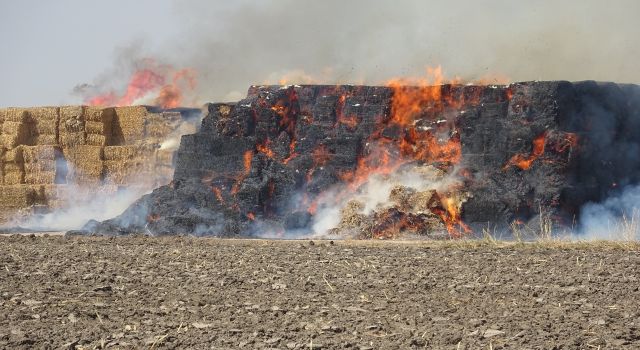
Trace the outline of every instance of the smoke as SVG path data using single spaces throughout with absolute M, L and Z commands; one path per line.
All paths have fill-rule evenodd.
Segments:
M 588 203 L 581 208 L 580 223 L 581 238 L 590 239 L 618 239 L 631 240 L 640 239 L 640 227 L 638 222 L 640 206 L 640 186 L 627 186 L 621 193 L 611 196 L 601 203 Z
M 169 42 L 159 50 L 160 56 L 179 66 L 192 67 L 198 71 L 201 82 L 197 96 L 201 102 L 215 100 L 237 100 L 250 84 L 273 83 L 357 83 L 378 84 L 399 76 L 421 76 L 426 66 L 442 65 L 448 76 L 458 76 L 465 80 L 505 77 L 513 81 L 536 80 L 611 80 L 621 82 L 640 82 L 635 60 L 640 52 L 640 42 L 637 21 L 640 5 L 637 1 L 618 1 L 614 6 L 598 1 L 554 1 L 512 2 L 499 0 L 476 2 L 442 2 L 414 0 L 398 2 L 361 0 L 351 1 L 300 1 L 296 0 L 220 3 L 196 0 L 175 4 L 178 22 L 185 23 L 179 42 Z

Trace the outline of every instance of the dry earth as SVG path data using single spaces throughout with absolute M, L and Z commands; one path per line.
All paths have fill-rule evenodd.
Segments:
M 198 239 L 186 237 L 160 238 L 68 238 L 57 236 L 1 236 L 0 241 L 0 348 L 20 349 L 43 348 L 187 348 L 372 349 L 387 348 L 474 349 L 640 349 L 640 256 L 638 246 L 609 243 L 573 244 L 546 243 L 520 244 L 410 242 L 292 241 Z

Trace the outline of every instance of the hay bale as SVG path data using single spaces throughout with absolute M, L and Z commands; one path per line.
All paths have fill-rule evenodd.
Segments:
M 72 118 L 79 118 L 83 117 L 84 113 L 84 109 L 83 106 L 62 106 L 64 107 L 60 107 L 59 116 L 60 114 L 60 119 L 61 121 L 65 121 Z
M 87 145 L 98 146 L 105 146 L 107 143 L 107 137 L 103 135 L 95 134 L 87 134 L 86 137 L 86 143 Z
M 145 135 L 145 117 L 148 113 L 146 107 L 140 106 L 128 106 L 124 107 L 116 107 L 115 112 L 114 127 L 113 131 L 114 137 L 118 142 L 116 143 L 132 143 L 136 141 L 143 140 Z
M 37 121 L 57 120 L 59 117 L 60 107 L 32 107 L 27 109 L 27 112 L 30 118 L 31 119 Z
M 4 118 L 5 122 L 9 121 L 13 122 L 22 123 L 26 122 L 28 118 L 28 113 L 25 109 L 19 108 L 15 108 L 11 107 L 13 108 L 8 108 L 6 109 Z
M 0 123 L 2 123 L 4 122 L 6 118 L 7 110 L 6 108 L 0 108 Z
M 58 119 L 54 120 L 36 120 L 31 123 L 30 128 L 35 134 L 49 134 L 56 135 L 58 132 Z
M 430 213 L 433 208 L 440 206 L 440 198 L 435 190 L 427 190 L 413 193 L 408 200 L 408 202 L 415 212 L 422 213 Z
M 24 172 L 7 172 L 5 171 L 3 175 L 3 184 L 6 185 L 16 185 L 23 184 L 24 182 Z
M 55 160 L 60 153 L 60 149 L 58 147 L 51 145 L 46 145 L 44 146 L 21 146 L 22 153 L 23 159 L 25 163 L 32 163 L 36 162 L 40 160 Z
M 56 160 L 39 160 L 38 162 L 30 163 L 24 163 L 24 168 L 25 174 L 34 173 L 34 172 L 51 171 L 56 171 L 57 167 L 57 164 Z
M 61 146 L 65 148 L 69 148 L 84 145 L 86 145 L 86 133 L 83 131 L 79 132 L 70 132 L 60 133 L 59 138 L 59 142 Z
M 34 144 L 43 146 L 46 145 L 58 145 L 58 139 L 57 135 L 49 134 L 40 134 L 35 137 L 35 139 Z
M 84 115 L 86 121 L 103 122 L 104 123 L 111 124 L 115 116 L 115 112 L 114 108 L 110 107 L 107 108 L 94 106 L 84 106 Z
M 97 134 L 104 135 L 106 136 L 111 134 L 111 121 L 107 122 L 99 121 L 86 121 L 85 124 L 85 130 L 87 134 Z
M 83 145 L 70 148 L 63 148 L 62 151 L 64 156 L 67 160 L 71 161 L 75 164 L 86 162 L 95 162 L 103 160 L 103 148 L 99 146 Z
M 67 133 L 71 133 L 84 132 L 84 127 L 85 121 L 84 110 L 82 106 L 66 106 L 60 108 L 60 112 L 59 131 L 60 134 Z
M 28 127 L 25 123 L 21 122 L 9 121 L 5 121 L 2 126 L 2 134 L 11 135 L 18 135 L 27 131 Z
M 3 162 L 23 163 L 24 162 L 23 153 L 23 146 L 16 146 L 18 147 L 7 149 L 5 147 L 3 154 L 3 159 L 2 157 Z
M 53 171 L 45 171 L 25 172 L 24 182 L 27 184 L 54 184 L 56 179 L 57 174 L 55 170 Z
M 104 160 L 124 160 L 133 159 L 137 157 L 140 152 L 140 148 L 136 146 L 105 146 L 104 149 Z
M 12 173 L 22 173 L 25 171 L 24 168 L 24 164 L 22 163 L 4 163 L 3 166 L 3 171 L 5 174 Z
M 0 186 L 0 208 L 24 208 L 36 204 L 39 198 L 38 192 L 41 190 L 41 186 L 17 185 L 11 186 Z
M 168 115 L 166 119 L 164 113 L 151 113 L 145 116 L 145 135 L 148 137 L 163 138 L 170 134 L 175 128 L 171 123 L 171 115 Z

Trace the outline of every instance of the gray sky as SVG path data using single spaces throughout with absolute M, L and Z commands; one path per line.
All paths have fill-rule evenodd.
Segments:
M 637 60 L 640 55 L 640 1 L 548 0 L 513 1 L 501 0 L 470 1 L 280 0 L 231 1 L 187 0 L 90 1 L 86 0 L 18 1 L 0 0 L 0 106 L 41 105 L 78 103 L 82 98 L 71 91 L 79 84 L 91 84 L 99 90 L 122 89 L 135 62 L 147 56 L 179 68 L 192 67 L 198 72 L 198 87 L 190 98 L 198 102 L 239 99 L 251 83 L 275 82 L 285 75 L 289 82 L 360 83 L 378 84 L 396 76 L 420 76 L 427 66 L 441 65 L 447 75 L 471 80 L 494 75 L 508 77 L 511 81 L 564 79 L 569 80 L 592 79 L 639 83 L 640 77 Z

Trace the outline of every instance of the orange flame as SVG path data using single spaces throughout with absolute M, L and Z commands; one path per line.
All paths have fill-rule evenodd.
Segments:
M 523 170 L 528 170 L 532 165 L 534 161 L 543 155 L 545 149 L 546 137 L 546 131 L 536 137 L 533 141 L 533 147 L 531 152 L 529 156 L 519 154 L 514 155 L 503 167 L 503 171 L 509 168 L 509 166 L 514 165 Z
M 257 151 L 264 154 L 269 158 L 274 158 L 274 153 L 270 148 L 269 146 L 271 142 L 268 138 L 262 143 L 260 143 L 256 145 L 256 147 Z
M 86 104 L 96 106 L 126 106 L 135 103 L 135 101 L 147 96 L 152 93 L 157 94 L 153 102 L 163 108 L 173 108 L 178 107 L 183 104 L 184 91 L 190 91 L 194 90 L 197 84 L 194 70 L 189 68 L 177 70 L 168 65 L 161 65 L 150 59 L 146 59 L 142 61 L 144 67 L 134 72 L 130 78 L 124 93 L 120 94 L 114 91 L 111 91 L 84 99 Z

